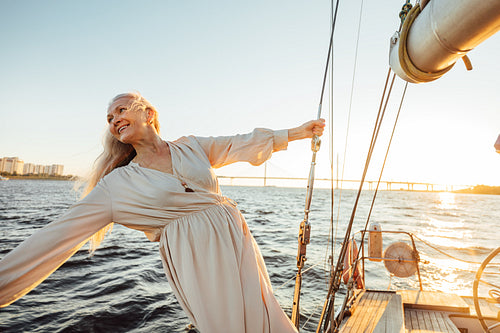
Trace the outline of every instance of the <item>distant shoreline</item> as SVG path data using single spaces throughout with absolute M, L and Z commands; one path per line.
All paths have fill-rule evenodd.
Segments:
M 468 194 L 475 194 L 496 195 L 500 195 L 500 186 L 477 185 L 464 189 L 451 191 L 453 193 Z M 80 177 L 72 175 L 58 176 L 42 175 L 44 176 L 36 175 L 25 176 L 3 175 L 11 180 L 55 180 L 76 181 Z M 221 184 L 227 186 L 232 186 L 225 184 Z M 426 190 L 421 192 L 427 192 Z M 395 191 L 400 191 L 398 190 L 392 190 Z M 443 192 L 441 191 L 435 191 L 438 192 Z
M 481 185 L 477 185 L 472 187 L 464 189 L 453 191 L 454 193 L 473 194 L 479 194 L 496 195 L 500 195 L 500 186 L 491 186 Z
M 41 175 L 43 176 L 35 175 L 24 176 L 12 175 L 3 175 L 10 180 L 26 180 L 24 179 L 33 180 L 66 180 L 70 181 L 77 180 L 77 177 L 72 175 L 53 176 L 47 175 Z

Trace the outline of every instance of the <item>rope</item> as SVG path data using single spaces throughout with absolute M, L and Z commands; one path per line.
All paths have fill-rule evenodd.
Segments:
M 402 69 L 409 78 L 416 82 L 429 82 L 438 79 L 446 73 L 452 68 L 454 64 L 436 72 L 426 72 L 421 70 L 414 65 L 411 60 L 408 54 L 407 45 L 407 39 L 410 28 L 416 18 L 421 12 L 420 5 L 417 3 L 410 11 L 405 17 L 404 21 L 400 35 L 399 48 L 399 57 L 400 65 Z
M 465 260 L 451 255 L 441 250 L 424 240 L 412 234 L 412 236 L 423 243 L 442 254 L 448 257 L 458 261 L 466 263 L 471 264 L 481 265 L 482 263 L 481 262 L 477 262 Z M 494 265 L 500 265 L 500 261 L 499 263 L 491 263 Z
M 405 4 L 402 6 L 402 10 L 400 11 L 399 16 L 401 20 L 401 24 L 403 24 L 409 12 L 412 8 L 412 6 L 410 2 L 410 0 L 407 0 Z
M 463 61 L 465 66 L 468 71 L 472 70 L 473 68 L 472 64 L 468 56 L 466 55 L 465 55 L 461 58 Z
M 313 315 L 317 313 L 316 311 L 317 311 L 321 304 L 321 303 L 318 302 L 317 304 L 311 313 L 311 315 L 310 315 L 302 326 L 302 329 L 304 329 L 306 325 L 310 320 L 313 316 Z
M 274 290 L 276 291 L 280 290 L 282 288 L 290 282 L 295 279 L 295 276 L 293 276 L 287 280 L 283 283 L 277 288 Z M 325 262 L 319 262 L 309 267 L 303 271 L 302 270 L 302 274 L 306 273 L 307 272 L 313 268 L 324 263 Z
M 491 298 L 495 300 L 495 302 L 500 304 L 500 290 L 497 290 L 493 289 L 488 292 L 488 293 Z

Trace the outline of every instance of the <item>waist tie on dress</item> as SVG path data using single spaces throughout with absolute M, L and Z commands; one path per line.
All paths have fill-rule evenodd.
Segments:
M 172 220 L 167 224 L 160 227 L 152 228 L 148 231 L 139 229 L 145 233 L 148 239 L 152 242 L 159 242 L 166 228 L 173 223 L 179 223 L 187 218 L 191 215 L 199 214 L 207 210 L 213 209 L 218 206 L 225 210 L 227 214 L 231 214 L 230 210 L 227 207 L 228 205 L 234 208 L 237 206 L 237 202 L 230 198 L 225 196 L 217 196 L 217 201 L 205 208 L 201 210 L 194 212 L 190 214 L 184 215 Z
M 219 199 L 218 205 L 219 203 L 223 209 L 229 214 L 231 214 L 227 206 L 231 206 L 232 208 L 236 208 L 237 206 L 237 202 L 230 198 L 225 196 L 221 196 L 217 198 Z
M 236 208 L 237 206 L 237 202 L 230 198 L 225 196 L 223 196 L 219 197 L 223 200 L 219 201 L 222 203 L 222 207 L 228 214 L 232 213 L 228 210 L 227 205 L 229 205 L 235 209 L 236 209 L 237 213 L 241 218 L 240 220 L 241 222 L 241 227 L 243 231 L 244 235 L 247 235 L 249 231 L 245 220 L 241 214 L 241 212 Z
M 230 215 L 234 214 L 234 210 L 231 213 L 231 209 L 228 207 L 231 207 L 236 210 L 237 202 L 230 198 L 225 196 L 217 196 L 217 201 L 207 207 L 203 209 L 177 218 L 173 220 L 169 223 L 159 228 L 153 232 L 150 231 L 151 235 L 146 234 L 151 241 L 158 241 L 162 242 L 162 238 L 164 238 L 166 233 L 166 229 L 171 225 L 175 223 L 181 223 L 191 216 L 193 215 L 200 214 L 208 210 L 215 209 L 218 207 L 223 209 L 226 213 Z M 238 210 L 238 214 L 242 215 L 241 214 Z M 245 226 L 244 228 L 245 233 L 246 235 Z
M 237 206 L 237 202 L 230 198 L 226 196 L 221 196 L 222 201 L 220 202 L 222 203 L 226 203 L 226 202 L 230 204 L 231 206 L 235 207 Z
M 231 207 L 236 208 L 237 204 L 234 200 L 228 197 L 224 196 L 217 196 L 216 201 L 209 205 L 208 205 L 202 209 L 193 212 L 179 217 L 170 221 L 171 222 L 164 226 L 163 225 L 162 229 L 169 226 L 170 224 L 183 221 L 191 216 L 199 214 L 203 214 L 206 211 L 220 207 L 229 212 L 227 206 Z

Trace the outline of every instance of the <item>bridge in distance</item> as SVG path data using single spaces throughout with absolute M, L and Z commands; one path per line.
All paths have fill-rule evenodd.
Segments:
M 298 187 L 307 185 L 307 178 L 277 177 L 240 176 L 229 176 L 219 175 L 220 185 L 242 185 L 265 186 L 271 186 Z M 459 185 L 439 184 L 419 182 L 380 180 L 379 190 L 383 190 L 424 191 L 433 192 L 452 191 L 472 187 L 467 185 Z M 355 189 L 359 188 L 360 180 L 341 180 L 333 179 L 334 188 L 340 188 Z M 315 186 L 320 187 L 330 187 L 332 183 L 332 179 L 322 178 L 315 178 Z M 364 188 L 370 190 L 375 190 L 378 181 L 369 180 L 365 180 Z

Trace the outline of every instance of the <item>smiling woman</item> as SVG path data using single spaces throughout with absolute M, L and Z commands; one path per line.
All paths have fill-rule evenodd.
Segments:
M 158 137 L 160 131 L 160 127 L 157 110 L 153 105 L 137 92 L 131 92 L 120 94 L 113 98 L 108 107 L 107 120 L 110 130 L 105 132 L 103 140 L 103 152 L 99 155 L 94 164 L 86 183 L 87 185 L 82 196 L 86 196 L 96 185 L 98 181 L 117 167 L 127 165 L 136 156 L 136 152 L 132 144 L 121 140 L 121 132 L 125 127 L 131 124 L 124 118 L 127 116 L 139 119 L 144 118 L 146 112 L 150 118 L 149 122 Z M 90 242 L 90 248 L 93 253 L 102 241 L 106 233 L 112 229 L 112 223 L 92 236 Z
M 93 251 L 114 222 L 144 232 L 150 241 L 159 242 L 160 254 L 165 272 L 178 301 L 192 322 L 203 332 L 296 332 L 295 327 L 283 311 L 274 295 L 264 261 L 256 243 L 234 201 L 222 195 L 213 169 L 239 161 L 246 161 L 254 165 L 262 164 L 276 151 L 286 149 L 289 141 L 322 135 L 325 124 L 323 119 L 306 122 L 298 127 L 287 130 L 256 129 L 250 134 L 221 137 L 184 137 L 169 143 L 159 137 L 158 115 L 153 106 L 138 93 L 120 94 L 112 100 L 108 109 L 109 130 L 104 141 L 104 151 L 98 158 L 84 198 L 72 207 L 58 220 L 47 225 L 22 243 L 0 261 L 0 307 L 7 306 L 33 289 L 70 257 L 91 238 Z
M 155 107 L 148 101 L 138 93 L 133 92 L 117 95 L 110 103 L 108 109 L 107 120 L 109 124 L 109 131 L 106 132 L 103 141 L 104 151 L 97 159 L 86 189 L 85 194 L 89 192 L 95 185 L 97 181 L 116 167 L 128 164 L 136 155 L 132 144 L 121 141 L 118 131 L 119 124 L 123 126 L 129 124 L 121 118 L 127 115 L 142 118 L 146 112 L 151 119 L 150 123 L 157 136 L 160 132 L 160 125 L 158 119 L 158 113 Z

